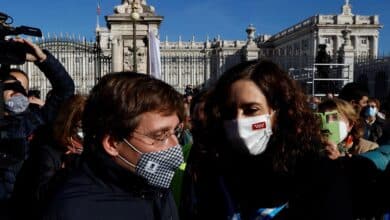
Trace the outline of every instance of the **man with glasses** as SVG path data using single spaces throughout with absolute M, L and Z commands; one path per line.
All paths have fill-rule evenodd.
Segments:
M 48 219 L 178 219 L 175 205 L 169 186 L 175 171 L 183 162 L 183 155 L 181 147 L 178 142 L 177 134 L 183 109 L 181 95 L 166 83 L 143 74 L 131 73 L 115 73 L 104 76 L 92 90 L 85 107 L 83 120 L 84 144 L 83 161 L 79 172 L 72 174 L 68 181 L 59 189 L 44 215 Z

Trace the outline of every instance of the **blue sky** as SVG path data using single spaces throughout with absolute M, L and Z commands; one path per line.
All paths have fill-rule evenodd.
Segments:
M 204 41 L 208 35 L 211 39 L 219 35 L 222 39 L 231 40 L 239 39 L 243 41 L 246 37 L 245 29 L 251 23 L 257 28 L 257 34 L 274 34 L 304 19 L 316 14 L 339 14 L 345 0 L 193 0 L 147 0 L 147 3 L 154 6 L 158 14 L 164 16 L 164 20 L 161 26 L 160 33 L 162 40 L 167 34 L 170 41 L 177 41 L 180 34 L 183 40 L 190 40 L 195 34 L 195 40 Z M 97 0 L 37 0 L 33 1 L 21 0 L 1 0 L 0 5 L 0 10 L 14 17 L 14 26 L 25 25 L 41 28 L 44 33 L 67 33 L 85 36 L 91 41 L 94 37 L 94 30 L 96 23 L 96 14 Z M 390 0 L 351 0 L 353 14 L 366 15 L 380 15 L 380 24 L 384 25 L 380 32 L 379 50 L 381 54 L 390 55 Z M 113 8 L 121 3 L 121 0 L 101 0 L 101 12 L 100 24 L 105 26 L 104 15 L 113 14 Z

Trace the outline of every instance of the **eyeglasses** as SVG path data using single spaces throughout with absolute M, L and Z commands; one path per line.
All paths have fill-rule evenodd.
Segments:
M 183 130 L 184 129 L 180 126 L 176 127 L 173 132 L 169 130 L 165 131 L 158 132 L 154 134 L 146 134 L 139 132 L 136 130 L 133 131 L 133 133 L 140 134 L 138 135 L 144 136 L 154 141 L 151 142 L 153 143 L 147 143 L 147 144 L 159 146 L 166 144 L 169 138 L 173 135 L 178 139 L 181 137 Z M 132 135 L 134 138 L 138 138 L 136 136 Z

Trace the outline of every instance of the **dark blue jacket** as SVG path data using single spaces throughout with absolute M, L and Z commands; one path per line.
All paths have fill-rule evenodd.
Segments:
M 162 219 L 173 220 L 178 219 L 176 206 L 170 189 L 166 189 L 153 187 L 147 184 L 146 180 L 115 164 L 113 160 L 103 153 L 102 154 L 86 157 L 79 170 L 72 174 L 70 178 L 59 189 L 53 199 L 49 202 L 49 206 L 46 210 L 43 219 L 82 220 L 111 219 L 109 220 L 132 219 L 153 220 Z
M 27 110 L 20 114 L 12 115 L 6 115 L 1 123 L 0 153 L 1 157 L 0 162 L 0 201 L 6 201 L 11 195 L 16 178 L 16 177 L 24 161 L 28 157 L 30 145 L 38 128 L 51 123 L 55 119 L 59 107 L 63 102 L 65 100 L 74 94 L 74 83 L 72 79 L 61 63 L 47 51 L 43 51 L 47 54 L 47 59 L 41 63 L 37 62 L 35 63 L 44 74 L 51 84 L 52 86 L 52 94 L 46 101 L 45 105 L 38 110 L 33 111 Z

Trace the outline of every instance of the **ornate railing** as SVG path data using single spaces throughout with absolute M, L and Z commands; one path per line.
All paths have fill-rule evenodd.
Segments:
M 83 39 L 62 38 L 55 37 L 48 39 L 38 39 L 34 41 L 40 47 L 49 51 L 62 63 L 74 80 L 76 87 L 76 92 L 82 94 L 88 94 L 90 90 L 102 76 L 111 71 L 111 57 L 107 57 L 103 56 L 100 50 L 94 42 L 89 42 Z M 27 63 L 19 67 L 28 73 L 30 81 L 30 89 L 39 90 L 44 100 L 47 93 L 51 89 L 51 85 L 38 68 L 33 63 Z

